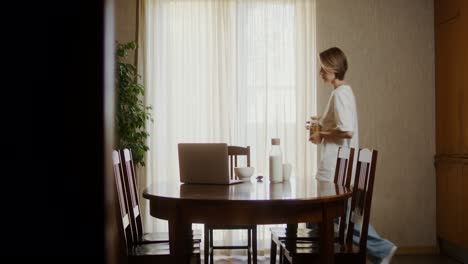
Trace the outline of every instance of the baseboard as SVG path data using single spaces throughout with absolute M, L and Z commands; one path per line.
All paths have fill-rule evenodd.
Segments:
M 438 247 L 436 246 L 416 246 L 414 247 L 398 247 L 396 253 L 395 251 L 395 255 L 434 255 L 439 253 Z

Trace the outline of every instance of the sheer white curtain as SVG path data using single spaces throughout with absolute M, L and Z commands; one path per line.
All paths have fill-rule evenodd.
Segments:
M 284 160 L 293 164 L 293 176 L 299 184 L 309 185 L 315 171 L 316 149 L 309 143 L 304 124 L 309 115 L 315 114 L 316 62 L 315 37 L 315 1 L 309 0 L 160 0 L 142 0 L 140 7 L 140 35 L 139 67 L 146 89 L 145 102 L 153 106 L 154 124 L 150 124 L 150 134 L 145 186 L 157 181 L 179 181 L 177 142 L 224 142 L 232 145 L 251 146 L 251 162 L 258 174 L 268 175 L 268 156 L 271 138 L 280 137 Z M 222 240 L 224 244 L 236 242 L 240 239 L 246 239 L 245 234 L 228 231 L 215 234 L 215 240 Z M 259 254 L 270 245 L 269 227 L 258 226 Z M 146 227 L 148 231 L 167 229 L 167 222 L 153 220 L 146 212 Z M 193 228 L 202 228 L 201 224 Z

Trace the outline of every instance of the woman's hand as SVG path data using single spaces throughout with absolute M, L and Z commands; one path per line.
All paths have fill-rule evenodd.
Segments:
M 314 133 L 310 136 L 309 141 L 310 141 L 315 144 L 320 144 L 322 140 L 322 137 L 319 132 L 316 132 Z

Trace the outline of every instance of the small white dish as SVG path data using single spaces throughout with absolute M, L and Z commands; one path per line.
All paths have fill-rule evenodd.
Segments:
M 236 176 L 240 179 L 247 179 L 251 177 L 253 175 L 254 171 L 254 167 L 235 167 L 234 170 Z

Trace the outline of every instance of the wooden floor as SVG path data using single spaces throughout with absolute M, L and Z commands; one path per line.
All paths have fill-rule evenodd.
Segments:
M 394 264 L 460 264 L 460 262 L 454 260 L 448 257 L 436 255 L 397 255 L 392 259 L 391 263 Z M 236 264 L 247 263 L 247 256 L 215 256 L 215 264 Z M 259 257 L 258 260 L 258 264 L 269 264 L 269 258 Z

